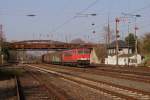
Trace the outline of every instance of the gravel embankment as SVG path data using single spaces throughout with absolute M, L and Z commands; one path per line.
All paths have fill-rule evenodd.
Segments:
M 4 79 L 0 79 L 0 100 L 16 100 L 17 99 L 16 92 L 15 84 L 16 86 L 15 81 L 13 78 L 6 78 Z
M 104 81 L 105 82 L 112 83 L 124 86 L 133 88 L 145 91 L 150 92 L 150 84 L 148 83 L 141 82 L 135 81 L 124 79 L 119 78 L 115 78 L 107 76 L 99 75 L 88 73 L 84 72 L 86 73 L 80 72 L 70 71 L 66 69 L 56 68 L 49 67 L 48 69 L 54 70 L 57 71 L 61 71 L 66 73 L 70 73 L 76 75 L 84 77 L 95 80 Z M 47 68 L 46 66 L 45 68 Z
M 67 80 L 58 76 L 57 76 L 50 74 L 45 77 L 45 78 L 49 80 L 49 82 L 62 90 L 70 96 L 71 98 L 68 99 L 71 100 L 112 100 L 112 98 L 107 95 L 105 95 L 105 94 L 101 92 L 88 87 L 74 82 Z

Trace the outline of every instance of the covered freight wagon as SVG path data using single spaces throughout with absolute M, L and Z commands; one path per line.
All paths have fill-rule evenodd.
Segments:
M 47 63 L 56 64 L 61 64 L 62 60 L 62 56 L 61 52 L 55 52 L 51 53 L 48 53 L 43 55 L 42 60 L 43 58 L 43 62 Z

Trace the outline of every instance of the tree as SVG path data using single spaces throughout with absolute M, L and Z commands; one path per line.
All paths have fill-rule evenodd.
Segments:
M 133 33 L 129 33 L 129 34 L 126 38 L 125 36 L 125 41 L 127 45 L 128 43 L 128 46 L 132 47 L 134 51 L 135 49 L 135 39 L 136 41 L 135 36 Z
M 142 39 L 142 45 L 141 45 L 143 50 L 142 51 L 146 54 L 150 54 L 150 33 L 146 33 Z
M 145 65 L 149 66 L 150 64 L 150 32 L 148 33 L 146 33 L 140 40 L 140 46 L 139 44 L 141 54 L 143 55 L 145 59 L 144 60 L 144 65 Z
M 8 61 L 9 57 L 9 52 L 8 43 L 7 42 L 3 42 L 2 53 L 4 56 L 4 60 Z
M 106 40 L 107 44 L 112 43 L 110 42 L 114 39 L 112 39 L 112 34 L 114 33 L 114 29 L 113 31 L 109 26 L 104 26 L 103 29 L 105 34 L 104 35 L 106 36 L 104 36 Z
M 3 32 L 3 25 L 0 25 L 0 64 L 2 64 L 4 60 L 7 60 L 9 56 L 8 49 L 9 48 L 5 45 L 9 44 L 6 42 L 5 34 Z
M 107 51 L 105 46 L 107 45 L 101 44 L 100 44 L 94 47 L 94 48 L 97 58 L 98 56 L 99 61 L 101 61 L 101 63 L 104 63 L 104 58 L 108 57 L 107 56 Z

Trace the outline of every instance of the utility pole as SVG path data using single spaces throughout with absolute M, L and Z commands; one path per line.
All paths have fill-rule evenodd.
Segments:
M 138 49 L 137 45 L 138 46 L 137 33 L 138 28 L 136 22 L 137 17 L 141 17 L 141 15 L 137 14 L 133 15 L 135 14 L 123 13 L 122 14 L 126 16 L 134 17 L 135 19 L 134 18 L 135 22 L 134 21 L 135 25 L 134 30 L 135 44 L 135 66 L 137 66 L 137 59 Z
M 130 47 L 129 38 L 128 39 L 127 43 L 128 41 L 128 68 L 129 66 L 129 57 L 130 51 L 129 53 Z M 128 19 L 128 38 L 130 33 L 130 23 Z
M 66 43 L 68 43 L 68 39 L 67 35 L 65 35 L 65 39 Z
M 1 64 L 3 64 L 3 56 L 2 51 L 3 39 L 3 30 L 2 29 L 3 27 L 1 23 L 0 28 L 0 54 Z
M 2 46 L 2 40 L 3 36 L 2 25 L 0 25 L 0 52 L 1 54 Z
M 111 41 L 110 34 L 110 28 L 109 19 L 109 15 L 108 17 L 108 46 L 109 46 Z
M 110 30 L 109 19 L 109 15 L 108 18 L 108 24 L 106 28 L 107 28 L 106 31 L 107 29 L 106 33 L 107 31 L 106 38 L 106 45 L 107 57 L 110 53 L 109 54 L 110 41 Z
M 136 62 L 135 66 L 137 66 L 137 56 L 138 52 L 137 41 L 137 34 L 136 36 L 138 28 L 136 24 L 136 16 L 135 18 L 135 25 L 134 29 L 135 33 L 135 64 Z
M 115 22 L 116 20 L 116 65 L 118 65 L 118 53 L 119 49 L 118 40 L 120 36 L 119 35 L 118 25 L 120 20 L 118 19 L 120 18 L 116 18 Z

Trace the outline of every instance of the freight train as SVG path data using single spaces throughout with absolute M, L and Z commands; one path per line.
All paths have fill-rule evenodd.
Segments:
M 68 65 L 78 66 L 82 65 L 86 66 L 84 65 L 89 65 L 90 63 L 90 59 L 91 49 L 85 48 L 77 48 L 79 49 L 74 49 L 62 51 L 57 52 L 49 53 L 42 55 L 42 61 L 45 63 L 57 64 Z

